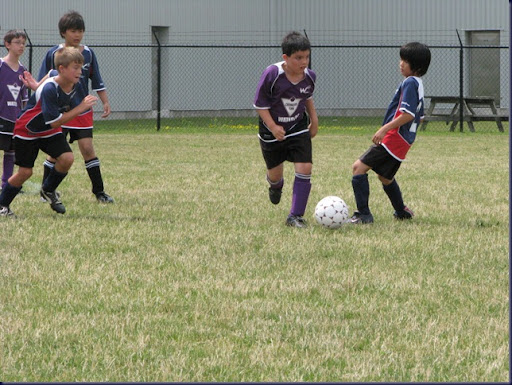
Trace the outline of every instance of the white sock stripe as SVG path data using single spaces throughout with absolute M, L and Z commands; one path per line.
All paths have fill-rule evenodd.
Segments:
M 55 164 L 47 160 L 45 160 L 43 164 L 45 167 L 54 168 Z
M 311 178 L 311 174 L 305 174 L 295 173 L 295 177 L 300 178 L 298 179 L 310 180 Z
M 94 167 L 98 167 L 100 166 L 100 162 L 99 159 L 95 159 L 90 161 L 85 164 L 86 169 Z
M 266 178 L 267 182 L 271 185 L 273 186 L 276 185 L 280 184 L 284 179 L 285 178 L 282 178 L 279 180 L 275 182 L 272 182 L 269 178 L 267 173 Z

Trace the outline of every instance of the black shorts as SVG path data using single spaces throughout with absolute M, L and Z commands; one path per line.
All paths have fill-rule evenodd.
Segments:
M 358 159 L 363 163 L 372 168 L 373 171 L 379 175 L 387 179 L 392 180 L 397 172 L 401 165 L 401 162 L 396 159 L 391 155 L 387 151 L 383 146 L 379 145 L 373 145 Z
M 65 152 L 72 152 L 70 147 L 66 140 L 65 136 L 60 133 L 47 138 L 42 138 L 31 140 L 26 140 L 16 137 L 14 138 L 15 156 L 15 164 L 21 167 L 28 168 L 33 168 L 38 155 L 39 150 L 41 150 L 52 157 L 57 158 Z
M 285 140 L 281 141 L 267 143 L 260 140 L 260 145 L 267 169 L 271 169 L 276 167 L 285 161 L 289 161 L 295 163 L 312 163 L 312 146 L 310 132 L 306 132 L 295 136 L 287 137 Z
M 7 151 L 11 151 L 14 149 L 13 146 L 12 135 L 14 127 L 15 124 L 13 122 L 5 120 L 0 118 L 0 150 Z
M 13 151 L 14 149 L 12 135 L 4 134 L 0 134 L 0 150 L 7 151 Z
M 79 140 L 85 138 L 92 138 L 93 136 L 93 130 L 91 129 L 70 129 L 62 128 L 62 132 L 66 138 L 69 132 L 69 143 L 73 143 L 75 140 Z

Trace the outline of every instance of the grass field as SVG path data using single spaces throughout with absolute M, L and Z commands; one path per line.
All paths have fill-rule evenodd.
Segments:
M 57 216 L 37 195 L 42 173 L 42 155 L 33 176 L 11 206 L 18 219 L 1 221 L 2 235 L 0 299 L 1 352 L 0 381 L 216 382 L 301 381 L 330 382 L 507 382 L 509 378 L 509 247 L 508 134 L 422 132 L 397 176 L 407 205 L 417 214 L 411 222 L 394 222 L 390 204 L 375 175 L 370 174 L 370 203 L 375 219 L 374 225 L 327 230 L 313 223 L 314 204 L 326 195 L 339 195 L 354 211 L 350 164 L 368 147 L 375 124 L 352 120 L 323 125 L 314 141 L 313 187 L 306 215 L 311 226 L 302 230 L 284 226 L 290 204 L 294 170 L 287 164 L 282 203 L 274 207 L 268 200 L 264 166 L 253 121 L 198 127 L 189 122 L 163 122 L 163 130 L 139 129 L 137 123 L 101 125 L 94 136 L 107 190 L 117 201 L 109 206 L 96 204 L 79 152 L 68 177 L 59 188 L 68 213 Z

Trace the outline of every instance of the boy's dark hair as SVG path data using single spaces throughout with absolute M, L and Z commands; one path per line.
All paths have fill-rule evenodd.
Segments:
M 27 38 L 27 36 L 25 32 L 20 30 L 16 30 L 12 29 L 14 30 L 9 30 L 4 36 L 4 43 L 11 43 L 12 40 L 16 38 L 22 38 L 26 40 Z
M 427 45 L 417 42 L 411 42 L 404 45 L 400 48 L 400 58 L 405 61 L 408 62 L 411 69 L 414 74 L 421 77 L 426 74 L 430 64 L 431 58 L 431 54 L 430 50 Z
M 284 37 L 281 45 L 282 49 L 282 53 L 290 57 L 294 52 L 302 51 L 311 50 L 310 42 L 306 37 L 298 32 L 294 31 L 288 34 Z
M 82 16 L 78 12 L 74 11 L 69 11 L 63 15 L 60 19 L 58 24 L 59 30 L 61 37 L 64 37 L 64 34 L 67 30 L 72 29 L 85 31 L 85 24 Z

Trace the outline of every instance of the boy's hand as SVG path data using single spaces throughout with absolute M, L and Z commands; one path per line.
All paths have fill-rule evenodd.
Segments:
M 23 75 L 20 75 L 20 79 L 27 88 L 29 88 L 34 91 L 38 88 L 39 84 L 33 77 L 30 72 L 26 71 L 24 71 Z
M 382 128 L 384 127 L 381 127 L 374 135 L 372 139 L 372 142 L 376 145 L 377 145 L 381 144 L 387 132 L 388 131 Z
M 310 123 L 308 128 L 310 132 L 310 137 L 313 138 L 317 135 L 318 131 L 318 124 L 316 124 Z
M 87 95 L 82 101 L 80 104 L 84 110 L 85 111 L 86 111 L 92 108 L 96 103 L 98 98 L 92 95 Z
M 278 125 L 276 125 L 271 128 L 270 129 L 275 138 L 279 141 L 283 141 L 285 138 L 285 131 L 283 127 Z
M 109 103 L 103 103 L 103 113 L 101 117 L 104 118 L 108 117 L 109 116 L 111 112 L 111 108 Z

